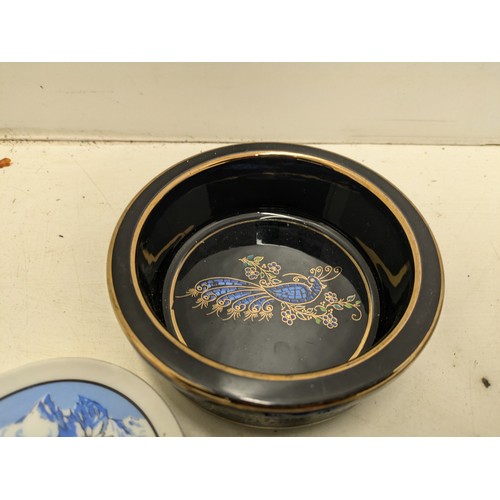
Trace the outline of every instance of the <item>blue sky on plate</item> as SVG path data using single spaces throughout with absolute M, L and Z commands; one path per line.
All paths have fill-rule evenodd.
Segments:
M 97 402 L 106 408 L 110 417 L 116 419 L 122 419 L 129 416 L 136 418 L 144 418 L 144 414 L 133 404 L 123 396 L 108 388 L 93 383 L 76 381 L 57 381 L 26 388 L 18 392 L 5 397 L 0 400 L 0 427 L 16 422 L 30 412 L 39 400 L 49 393 L 54 403 L 62 409 L 72 408 L 77 400 L 79 395 Z

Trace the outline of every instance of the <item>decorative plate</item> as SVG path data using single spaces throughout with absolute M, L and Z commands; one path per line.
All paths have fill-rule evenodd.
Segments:
M 34 363 L 8 372 L 0 376 L 0 437 L 148 437 L 161 436 L 180 437 L 182 433 L 173 415 L 162 399 L 150 386 L 127 370 L 103 361 L 79 358 L 63 358 Z

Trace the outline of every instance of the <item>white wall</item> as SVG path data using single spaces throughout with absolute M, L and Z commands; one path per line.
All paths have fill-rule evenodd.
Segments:
M 0 138 L 57 139 L 117 139 L 228 142 L 238 141 L 271 140 L 316 143 L 479 144 L 500 144 L 500 63 L 294 63 L 220 63 L 58 64 L 2 63 L 0 67 Z

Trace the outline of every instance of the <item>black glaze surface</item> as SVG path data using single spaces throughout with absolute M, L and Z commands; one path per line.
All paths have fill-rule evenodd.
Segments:
M 118 227 L 110 252 L 110 287 L 117 312 L 136 348 L 185 392 L 205 401 L 221 414 L 226 407 L 229 418 L 251 412 L 254 417 L 251 423 L 257 425 L 263 410 L 278 425 L 280 414 L 303 414 L 305 420 L 327 418 L 332 409 L 373 389 L 390 378 L 422 348 L 434 326 L 442 301 L 442 272 L 438 251 L 428 227 L 408 200 L 393 186 L 374 172 L 351 160 L 319 149 L 295 145 L 267 143 L 235 145 L 210 151 L 189 159 L 168 170 L 149 184 L 129 207 Z M 338 366 L 349 358 L 349 348 L 338 358 L 334 352 L 301 362 L 284 352 L 273 361 L 271 354 L 277 342 L 270 342 L 263 360 L 244 359 L 236 344 L 229 354 L 222 355 L 203 342 L 215 325 L 200 333 L 196 328 L 206 316 L 197 309 L 192 310 L 194 324 L 188 321 L 188 308 L 180 306 L 187 343 L 195 347 L 192 351 L 166 332 L 172 328 L 168 299 L 164 294 L 169 285 L 167 274 L 172 273 L 185 251 L 210 224 L 225 224 L 227 219 L 256 213 L 290 216 L 322 225 L 348 248 L 352 247 L 374 294 L 372 332 L 358 358 L 363 361 Z M 140 233 L 132 267 L 130 261 L 132 239 L 142 213 L 165 185 L 204 162 L 247 152 L 249 158 L 237 159 L 188 176 L 159 201 L 147 218 Z M 412 230 L 421 263 L 421 291 L 414 299 L 410 313 L 400 332 L 391 339 L 390 334 L 408 309 L 416 277 L 415 256 L 395 211 L 401 212 Z M 292 252 L 303 252 L 312 264 L 320 255 L 293 238 L 280 251 L 288 266 L 292 266 Z M 316 324 L 302 321 L 301 333 L 288 346 L 313 341 Z M 344 173 L 321 164 L 321 160 L 338 164 L 380 191 L 377 195 Z M 155 320 L 145 310 L 132 283 L 132 273 L 136 272 L 140 291 Z M 254 151 L 279 151 L 284 153 L 256 158 Z M 180 274 L 179 286 L 186 288 L 183 281 L 190 275 L 189 268 Z M 230 245 L 223 248 L 212 247 L 212 254 L 231 250 Z M 195 278 L 206 278 L 207 269 L 198 269 Z M 293 155 L 312 155 L 318 160 L 297 158 Z M 241 250 L 250 243 L 246 234 Z M 227 328 L 217 342 L 229 335 Z M 225 270 L 232 273 L 238 271 L 230 266 Z M 245 341 L 248 349 L 250 330 Z M 287 268 L 287 272 L 304 272 Z M 311 353 L 322 351 L 316 346 Z M 329 365 L 338 369 L 328 371 Z
M 162 309 L 158 299 L 161 295 L 164 276 L 171 260 L 186 237 L 191 235 L 209 223 L 239 214 L 258 212 L 279 213 L 306 218 L 327 224 L 348 238 L 363 255 L 371 254 L 366 260 L 372 263 L 375 275 L 380 282 L 381 302 L 380 332 L 386 332 L 399 320 L 411 293 L 413 265 L 407 240 L 397 221 L 387 207 L 366 189 L 332 170 L 312 163 L 294 159 L 293 158 L 253 158 L 236 161 L 200 173 L 190 178 L 172 190 L 157 206 L 144 226 L 140 239 L 137 256 L 137 267 L 141 288 L 147 291 L 147 300 L 158 317 L 162 319 Z M 152 266 L 147 258 L 151 255 L 156 255 L 172 240 L 176 240 Z

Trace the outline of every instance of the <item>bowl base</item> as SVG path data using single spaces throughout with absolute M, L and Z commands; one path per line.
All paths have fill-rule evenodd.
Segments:
M 271 409 L 267 410 L 263 409 L 259 411 L 253 410 L 235 409 L 228 405 L 223 405 L 211 402 L 206 399 L 184 391 L 178 388 L 179 392 L 208 412 L 220 418 L 249 427 L 261 429 L 283 429 L 312 426 L 330 420 L 354 407 L 358 402 L 352 401 L 335 405 L 324 409 L 299 412 L 276 411 Z

